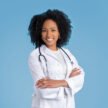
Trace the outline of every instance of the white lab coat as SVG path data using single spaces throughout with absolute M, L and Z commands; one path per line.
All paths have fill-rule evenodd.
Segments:
M 47 61 L 48 68 L 48 72 L 45 71 L 47 70 L 46 67 L 45 60 L 41 56 L 42 63 L 39 62 L 39 50 L 38 48 L 33 50 L 30 55 L 29 60 L 29 65 L 33 79 L 34 83 L 34 92 L 32 98 L 32 108 L 75 108 L 75 106 L 74 95 L 83 87 L 84 79 L 84 73 L 83 69 L 79 66 L 75 58 L 67 49 L 63 48 L 69 56 L 73 62 L 73 65 L 71 64 L 69 59 L 66 54 L 62 51 L 61 51 L 66 63 L 67 71 L 67 73 L 64 79 L 60 73 L 62 72 L 62 68 L 61 64 L 58 60 L 56 56 L 48 50 L 48 48 L 44 45 L 43 45 L 39 48 L 41 49 L 41 53 L 44 55 L 48 62 Z M 36 87 L 35 85 L 37 81 L 45 76 L 49 76 L 52 79 L 60 79 L 58 80 L 62 79 L 66 80 L 69 86 L 69 88 L 65 87 L 51 88 L 41 89 Z M 69 78 L 69 76 L 73 68 L 76 68 L 74 67 L 82 69 L 81 70 L 81 74 L 74 77 Z

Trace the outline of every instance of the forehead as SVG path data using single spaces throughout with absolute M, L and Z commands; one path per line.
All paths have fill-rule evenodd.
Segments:
M 44 27 L 50 26 L 57 27 L 57 23 L 53 20 L 52 19 L 48 19 L 44 21 L 43 26 Z

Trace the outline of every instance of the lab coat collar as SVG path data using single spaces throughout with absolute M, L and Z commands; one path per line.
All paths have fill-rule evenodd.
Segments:
M 56 53 L 56 51 L 53 51 L 49 49 L 46 45 L 43 45 L 41 47 L 42 50 L 41 50 L 43 53 L 48 55 L 54 58 L 54 59 L 56 59 L 57 61 L 59 61 L 57 57 L 54 53 Z M 60 50 L 59 47 L 58 50 Z M 55 52 L 53 53 L 53 52 Z

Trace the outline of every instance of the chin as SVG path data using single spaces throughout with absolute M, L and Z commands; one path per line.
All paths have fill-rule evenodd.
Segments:
M 46 43 L 47 46 L 53 46 L 55 44 L 53 43 Z

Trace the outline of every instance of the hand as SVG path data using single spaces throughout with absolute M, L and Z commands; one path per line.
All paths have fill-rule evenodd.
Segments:
M 69 77 L 74 77 L 80 74 L 81 72 L 81 70 L 77 68 L 74 68 L 70 74 Z
M 36 84 L 37 87 L 40 88 L 56 88 L 62 86 L 67 86 L 67 82 L 64 80 L 55 80 L 47 78 L 43 78 L 39 80 L 38 80 Z

